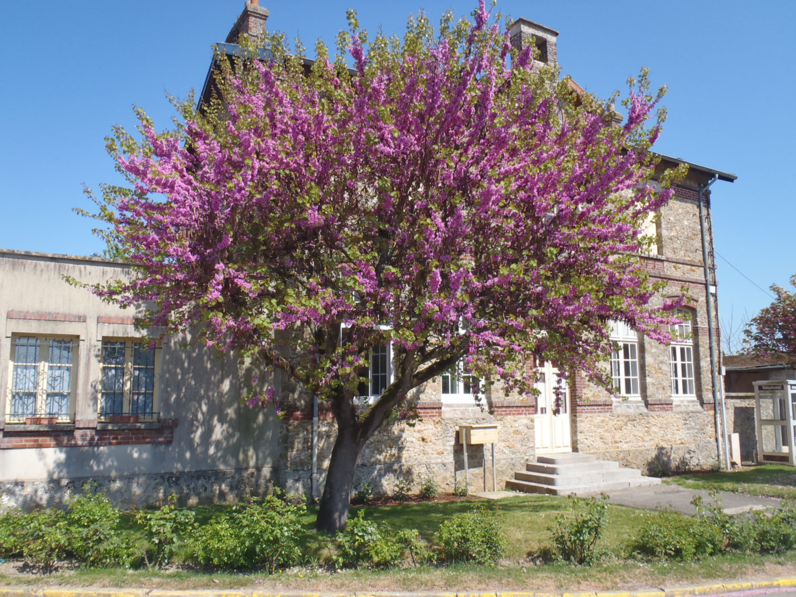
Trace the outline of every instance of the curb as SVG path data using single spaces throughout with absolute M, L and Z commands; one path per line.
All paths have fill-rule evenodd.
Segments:
M 765 589 L 776 589 L 796 587 L 796 577 L 766 581 L 718 584 L 693 587 L 648 589 L 639 591 L 556 593 L 491 591 L 479 592 L 371 592 L 337 593 L 298 591 L 273 592 L 238 590 L 159 590 L 137 589 L 96 589 L 88 588 L 70 589 L 0 588 L 0 597 L 696 597 L 702 595 L 724 594 Z

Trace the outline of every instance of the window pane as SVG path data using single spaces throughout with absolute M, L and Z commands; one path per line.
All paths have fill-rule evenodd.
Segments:
M 110 366 L 119 366 L 123 367 L 125 363 L 125 342 L 104 342 L 102 348 L 102 359 L 103 365 Z
M 449 372 L 447 372 L 442 375 L 442 394 L 451 394 L 451 376 Z
M 45 416 L 65 417 L 69 416 L 69 401 L 72 378 L 72 368 L 74 347 L 72 340 L 51 340 L 49 344 L 45 406 Z
M 15 363 L 38 363 L 39 359 L 40 343 L 39 338 L 33 337 L 17 337 L 15 344 Z
M 134 343 L 133 348 L 133 370 L 131 404 L 131 415 L 148 415 L 153 413 L 154 399 L 154 358 L 155 350 L 141 343 Z
M 101 392 L 99 408 L 100 415 L 122 415 L 124 411 L 124 388 L 126 343 L 122 341 L 102 342 L 102 357 Z
M 37 337 L 16 337 L 14 344 L 14 361 L 11 384 L 11 399 L 9 416 L 10 420 L 23 420 L 27 416 L 32 416 L 36 414 L 36 397 L 38 386 L 39 373 L 40 341 Z

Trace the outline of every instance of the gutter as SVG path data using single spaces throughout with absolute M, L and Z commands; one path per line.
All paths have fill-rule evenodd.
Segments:
M 714 418 L 716 430 L 717 452 L 718 460 L 721 464 L 723 454 L 725 470 L 731 470 L 728 432 L 726 422 L 726 410 L 723 391 L 723 380 L 719 372 L 718 365 L 716 341 L 716 323 L 714 319 L 714 295 L 717 295 L 717 287 L 711 282 L 711 264 L 707 241 L 705 208 L 703 204 L 705 200 L 705 192 L 718 180 L 724 180 L 732 182 L 737 178 L 733 174 L 733 179 L 723 178 L 715 171 L 712 178 L 708 183 L 700 184 L 698 200 L 706 296 L 706 309 L 707 309 L 711 375 L 714 410 Z M 711 238 L 711 248 L 713 245 L 713 238 Z

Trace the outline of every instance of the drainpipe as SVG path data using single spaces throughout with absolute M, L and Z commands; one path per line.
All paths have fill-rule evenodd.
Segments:
M 318 441 L 319 419 L 319 404 L 317 394 L 313 398 L 312 442 L 312 453 L 311 476 L 311 499 L 313 503 L 317 500 L 318 492 Z
M 714 175 L 710 182 L 698 186 L 699 196 L 699 211 L 706 295 L 706 301 L 710 354 L 710 362 L 714 409 L 718 460 L 721 464 L 723 451 L 725 470 L 730 470 L 728 443 L 726 424 L 726 415 L 719 385 L 720 380 L 717 367 L 717 353 L 715 337 L 714 306 L 714 299 L 715 286 L 711 282 L 710 265 L 706 231 L 706 221 L 703 203 L 704 193 L 719 178 Z M 722 439 L 724 444 L 724 448 L 722 451 Z

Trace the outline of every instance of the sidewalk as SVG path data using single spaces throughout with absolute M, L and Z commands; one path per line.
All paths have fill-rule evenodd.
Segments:
M 378 592 L 336 593 L 314 592 L 279 592 L 232 590 L 156 590 L 136 589 L 78 588 L 72 589 L 0 588 L 0 597 L 327 597 L 410 597 L 689 597 L 750 592 L 755 594 L 766 593 L 791 593 L 787 589 L 796 588 L 796 578 L 785 578 L 766 581 L 729 583 L 690 587 L 668 587 L 629 592 L 591 592 L 563 593 L 503 592 L 499 591 L 485 592 Z
M 697 490 L 663 483 L 659 485 L 615 490 L 609 493 L 609 503 L 645 509 L 658 510 L 671 509 L 689 515 L 696 515 L 696 510 L 691 503 L 694 497 L 701 496 L 706 504 L 715 504 L 715 501 L 706 490 Z M 775 498 L 756 496 L 732 492 L 720 492 L 716 495 L 721 501 L 725 513 L 732 515 L 748 511 L 761 510 L 780 507 L 782 501 Z

